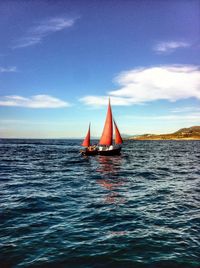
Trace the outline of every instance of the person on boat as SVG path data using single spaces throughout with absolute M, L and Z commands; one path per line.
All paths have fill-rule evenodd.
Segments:
M 93 145 L 89 146 L 87 149 L 88 151 L 92 151 L 96 150 L 96 145 L 91 146 Z
M 97 148 L 99 151 L 102 151 L 107 149 L 107 146 L 98 145 Z
M 110 145 L 108 148 L 108 150 L 113 150 L 114 149 L 113 145 Z

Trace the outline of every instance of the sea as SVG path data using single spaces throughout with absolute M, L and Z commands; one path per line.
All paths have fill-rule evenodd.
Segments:
M 95 267 L 172 268 L 195 268 L 200 267 L 200 141 L 125 141 L 120 156 L 81 156 L 79 152 L 81 140 L 0 139 L 0 268 L 44 267 L 91 268 Z

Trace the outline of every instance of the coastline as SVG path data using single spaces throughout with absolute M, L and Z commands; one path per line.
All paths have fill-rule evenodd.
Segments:
M 134 138 L 130 138 L 127 140 L 150 140 L 148 141 L 156 140 L 160 141 L 161 140 L 166 140 L 170 141 L 168 140 L 181 141 L 181 140 L 184 141 L 195 140 L 199 140 L 200 142 L 200 137 L 188 138 L 168 138 L 152 137 L 145 137 L 147 138 L 143 137 L 138 137 Z
M 185 141 L 192 140 L 200 140 L 200 126 L 194 126 L 192 127 L 180 129 L 177 131 L 173 133 L 165 134 L 146 134 L 135 136 L 130 137 L 128 140 L 177 140 L 187 140 Z

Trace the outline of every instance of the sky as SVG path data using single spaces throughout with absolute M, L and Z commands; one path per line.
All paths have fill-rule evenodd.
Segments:
M 171 1 L 157 0 L 56 0 L 27 1 L 17 0 L 1 0 L 0 6 L 0 138 L 81 138 L 85 136 L 90 121 L 92 137 L 99 137 L 102 131 L 107 109 L 108 99 L 110 95 L 113 114 L 121 133 L 131 135 L 147 133 L 170 133 L 184 127 L 200 125 L 200 0 L 175 0 Z

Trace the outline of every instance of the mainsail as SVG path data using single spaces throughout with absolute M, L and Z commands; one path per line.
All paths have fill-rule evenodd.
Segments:
M 122 144 L 123 142 L 122 138 L 118 129 L 116 122 L 114 120 L 115 134 L 115 144 Z
M 108 146 L 112 145 L 113 131 L 112 113 L 112 112 L 110 104 L 110 98 L 109 101 L 107 113 L 106 119 L 103 131 L 101 138 L 99 142 L 100 145 L 108 145 Z
M 90 125 L 89 123 L 89 128 L 86 136 L 82 144 L 82 146 L 87 147 L 91 146 L 90 145 Z

